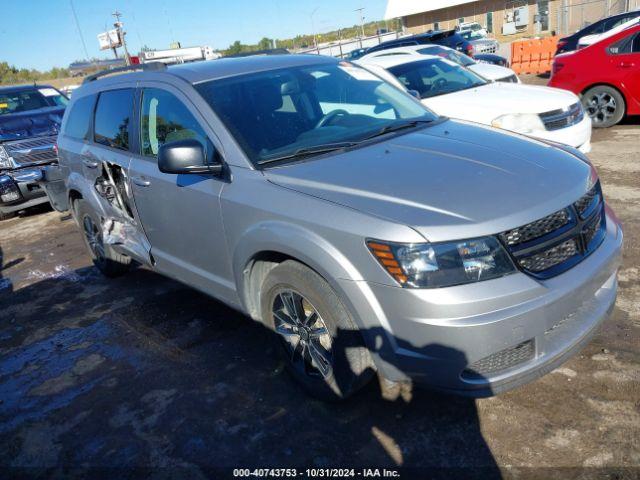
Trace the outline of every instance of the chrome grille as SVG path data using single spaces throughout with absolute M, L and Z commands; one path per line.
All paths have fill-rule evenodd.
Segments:
M 584 118 L 584 111 L 581 104 L 578 102 L 565 109 L 559 109 L 538 114 L 545 126 L 546 130 L 552 131 L 568 127 L 580 123 Z
M 578 248 L 575 239 L 570 239 L 565 242 L 536 254 L 523 258 L 518 261 L 521 266 L 525 269 L 535 273 L 543 271 L 564 262 L 578 253 Z
M 516 263 L 523 271 L 537 278 L 550 278 L 567 270 L 585 258 L 597 248 L 605 237 L 606 227 L 604 208 L 600 185 L 598 182 L 594 187 L 577 201 L 564 209 L 518 228 L 503 232 L 499 236 Z
M 490 376 L 518 365 L 534 358 L 535 354 L 534 341 L 531 339 L 483 358 L 471 364 L 464 369 L 462 373 L 462 377 L 468 379 L 475 379 Z
M 58 159 L 57 154 L 54 148 L 56 142 L 57 136 L 54 135 L 50 136 L 45 136 L 13 141 L 9 142 L 3 144 L 9 156 L 11 156 L 16 163 L 21 166 L 33 164 L 49 163 Z
M 566 208 L 555 213 L 536 221 L 530 223 L 518 228 L 505 232 L 500 235 L 503 241 L 508 245 L 517 245 L 548 234 L 569 223 L 570 218 Z

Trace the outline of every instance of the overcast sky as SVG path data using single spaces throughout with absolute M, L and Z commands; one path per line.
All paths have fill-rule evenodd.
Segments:
M 366 21 L 382 19 L 387 0 L 177 0 L 2 0 L 3 21 L 0 25 L 0 61 L 6 61 L 18 67 L 48 69 L 54 66 L 66 67 L 72 61 L 86 57 L 74 19 L 71 6 L 73 1 L 89 56 L 108 57 L 112 53 L 99 51 L 96 35 L 112 26 L 114 20 L 111 14 L 116 8 L 122 13 L 130 52 L 138 52 L 142 44 L 157 49 L 167 48 L 172 41 L 180 41 L 183 46 L 209 45 L 215 48 L 225 48 L 236 39 L 246 43 L 255 43 L 262 37 L 288 38 L 300 33 L 312 33 L 311 13 L 317 30 L 322 32 L 359 23 L 359 15 L 354 9 L 364 6 Z

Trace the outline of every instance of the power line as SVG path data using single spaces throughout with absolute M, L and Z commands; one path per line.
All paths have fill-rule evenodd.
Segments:
M 89 55 L 88 51 L 80 26 L 76 11 L 73 2 L 73 0 L 69 0 L 73 15 L 80 39 L 82 44 L 86 59 L 89 60 Z

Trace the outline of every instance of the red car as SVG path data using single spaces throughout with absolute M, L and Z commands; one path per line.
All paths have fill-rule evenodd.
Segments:
M 594 126 L 603 128 L 615 125 L 626 115 L 640 115 L 640 24 L 627 29 L 580 50 L 559 54 L 554 58 L 549 86 L 570 90 L 580 96 L 584 107 L 591 118 Z

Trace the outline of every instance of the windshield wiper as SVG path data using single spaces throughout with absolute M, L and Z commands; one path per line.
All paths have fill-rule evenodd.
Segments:
M 424 124 L 432 122 L 432 120 L 413 120 L 411 121 L 394 123 L 387 125 L 371 135 L 364 138 L 363 140 L 366 140 L 390 133 L 409 128 L 413 128 L 420 124 Z
M 310 147 L 301 148 L 289 154 L 269 158 L 265 158 L 257 162 L 260 165 L 286 160 L 302 158 L 309 156 L 330 152 L 357 145 L 360 142 L 338 142 L 340 143 L 323 144 Z

